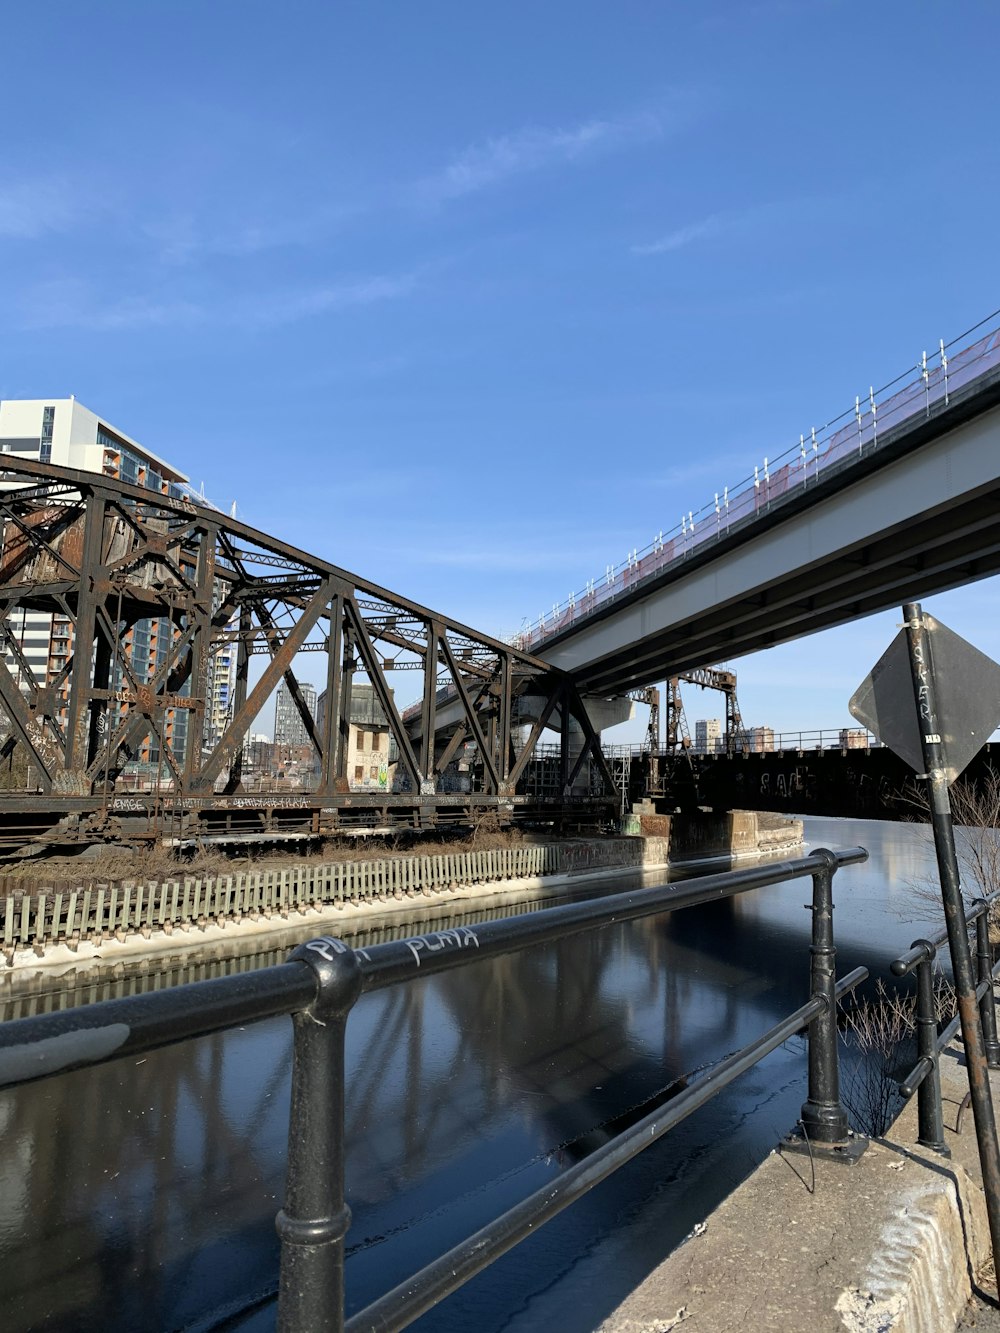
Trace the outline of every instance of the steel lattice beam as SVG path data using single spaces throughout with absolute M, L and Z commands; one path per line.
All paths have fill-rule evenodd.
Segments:
M 33 788 L 0 792 L 0 809 L 71 811 L 89 830 L 108 829 L 122 812 L 163 816 L 254 808 L 241 789 L 242 749 L 252 722 L 279 682 L 285 680 L 316 755 L 317 787 L 304 797 L 318 824 L 353 810 L 406 806 L 422 824 L 456 800 L 440 791 L 441 774 L 467 741 L 475 746 L 482 788 L 464 798 L 466 807 L 510 810 L 517 804 L 516 787 L 544 724 L 558 707 L 563 731 L 573 716 L 584 729 L 585 747 L 564 785 L 567 793 L 587 756 L 594 760 L 611 794 L 611 779 L 573 683 L 538 659 L 211 509 L 100 475 L 5 458 L 0 492 L 0 708 L 7 717 L 5 754 L 20 745 L 31 766 Z M 345 779 L 352 682 L 357 671 L 368 677 L 413 788 L 403 794 L 351 792 Z M 214 658 L 224 648 L 238 655 L 232 715 L 213 745 L 201 746 Z M 32 617 L 43 625 L 58 616 L 68 651 L 63 665 L 34 672 L 15 629 Z M 326 653 L 327 716 L 322 726 L 309 715 L 292 666 L 298 652 Z M 418 740 L 395 704 L 388 671 L 423 671 Z M 510 733 L 514 698 L 528 690 L 545 701 L 542 717 L 515 763 Z M 161 756 L 156 791 L 124 795 L 116 784 L 124 766 L 145 748 Z M 444 693 L 459 699 L 461 718 L 441 733 L 436 710 Z M 141 625 L 155 625 L 157 648 L 147 662 L 131 645 Z M 248 661 L 266 657 L 263 673 L 251 683 Z M 278 808 L 277 797 L 263 794 L 260 804 Z M 187 716 L 185 745 L 177 740 Z

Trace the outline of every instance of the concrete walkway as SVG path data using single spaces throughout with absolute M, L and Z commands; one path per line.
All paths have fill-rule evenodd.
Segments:
M 884 1139 L 874 1141 L 855 1166 L 775 1152 L 601 1325 L 600 1333 L 723 1333 L 750 1328 L 777 1333 L 949 1333 L 954 1329 L 1000 1330 L 988 1227 L 971 1110 L 958 1114 L 968 1086 L 961 1050 L 952 1048 L 942 1056 L 941 1073 L 949 1159 L 918 1148 L 915 1097 Z M 994 1296 L 970 1306 L 974 1281 L 983 1270 L 991 1274 L 981 1285 Z M 995 1104 L 1000 1093 L 1000 1075 L 992 1075 Z

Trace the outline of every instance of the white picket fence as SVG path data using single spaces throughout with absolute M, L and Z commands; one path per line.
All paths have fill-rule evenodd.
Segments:
M 331 904 L 367 902 L 442 891 L 459 886 L 558 873 L 565 866 L 562 846 L 540 845 L 423 856 L 397 856 L 377 860 L 299 864 L 292 867 L 201 878 L 188 877 L 144 884 L 126 881 L 60 890 L 37 884 L 18 896 L 9 890 L 2 906 L 4 953 L 63 942 L 71 946 L 82 940 L 97 940 L 140 932 L 144 934 L 215 921 L 278 916 Z

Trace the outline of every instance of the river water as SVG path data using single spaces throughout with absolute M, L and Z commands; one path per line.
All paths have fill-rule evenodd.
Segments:
M 808 995 L 809 881 L 796 881 L 715 904 L 592 932 L 363 997 L 348 1021 L 347 1191 L 354 1218 L 348 1238 L 348 1309 L 357 1309 L 563 1170 L 696 1071 L 745 1044 L 803 1003 Z M 0 1094 L 0 1309 L 4 1333 L 22 1330 L 243 1330 L 273 1329 L 278 1258 L 274 1216 L 282 1201 L 291 1053 L 291 1021 L 281 1018 Z M 795 1125 L 805 1093 L 805 1046 L 795 1038 L 672 1133 L 413 1326 L 423 1330 L 590 1330 Z M 931 927 L 914 907 L 911 885 L 933 875 L 933 854 L 924 828 L 896 823 L 808 819 L 807 846 L 867 847 L 869 863 L 840 871 L 834 880 L 839 975 L 860 964 L 887 978 L 889 961 Z M 183 979 L 175 961 L 130 981 L 145 988 Z M 229 960 L 227 969 L 274 961 L 288 951 Z M 83 985 L 60 1003 L 89 998 Z

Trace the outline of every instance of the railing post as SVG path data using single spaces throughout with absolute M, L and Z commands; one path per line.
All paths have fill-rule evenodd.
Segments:
M 938 1030 L 932 972 L 936 951 L 935 946 L 925 939 L 913 941 L 912 948 L 924 947 L 925 957 L 916 966 L 917 985 L 916 1030 L 918 1059 L 930 1061 L 930 1070 L 920 1083 L 918 1090 L 918 1144 L 944 1156 L 950 1156 L 950 1150 L 945 1143 L 939 1067 Z
M 992 1068 L 1000 1068 L 1000 1044 L 998 1040 L 995 1001 L 992 972 L 993 964 L 989 935 L 989 906 L 983 902 L 976 918 L 978 980 L 980 985 L 985 983 L 987 988 L 980 1002 L 980 1014 L 988 1065 Z
M 831 1150 L 831 1155 L 853 1161 L 864 1149 L 867 1141 L 851 1133 L 846 1110 L 840 1099 L 838 1040 L 836 1016 L 836 955 L 832 923 L 833 905 L 832 882 L 837 863 L 834 853 L 827 849 L 818 849 L 811 855 L 823 863 L 813 874 L 811 965 L 811 995 L 824 998 L 824 1009 L 810 1024 L 808 1032 L 808 1098 L 801 1109 L 801 1125 L 811 1146 Z
M 309 1008 L 292 1014 L 294 1040 L 288 1157 L 284 1206 L 276 1217 L 276 1228 L 281 1239 L 281 1264 L 277 1326 L 279 1333 L 342 1333 L 344 1322 L 344 1241 L 352 1217 L 344 1198 L 344 1036 L 347 1017 L 361 990 L 361 972 L 354 951 L 337 939 L 322 937 L 295 948 L 288 960 L 307 964 L 316 976 L 316 998 Z

